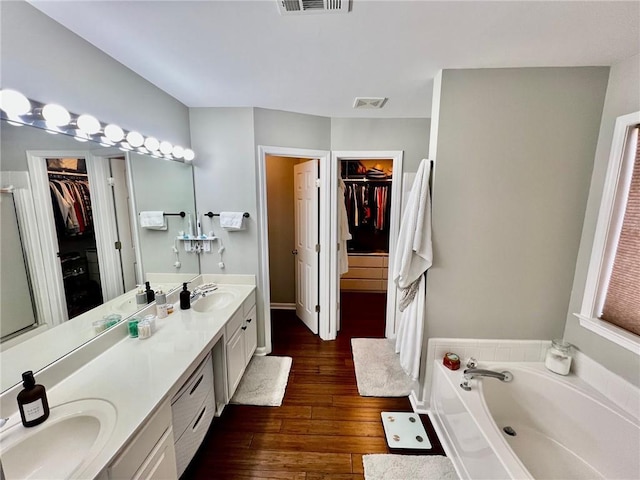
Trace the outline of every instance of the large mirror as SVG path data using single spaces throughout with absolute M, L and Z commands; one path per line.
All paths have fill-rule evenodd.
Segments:
M 153 289 L 172 290 L 182 281 L 199 274 L 199 262 L 196 254 L 185 252 L 176 241 L 179 232 L 186 230 L 189 216 L 196 214 L 192 167 L 188 164 L 102 146 L 92 142 L 79 142 L 70 136 L 55 134 L 27 125 L 11 125 L 3 119 L 0 124 L 1 249 L 0 312 L 2 372 L 0 376 L 0 391 L 4 391 L 19 382 L 22 368 L 15 359 L 32 354 L 27 369 L 38 371 L 100 333 L 92 324 L 106 315 L 117 314 L 123 320 L 145 306 L 136 302 L 137 286 L 149 280 Z M 64 341 L 45 342 L 47 335 L 66 328 Z M 161 217 L 163 221 L 161 226 L 140 222 L 141 216 Z

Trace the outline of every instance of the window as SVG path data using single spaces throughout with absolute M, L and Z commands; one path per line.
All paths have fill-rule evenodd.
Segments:
M 640 355 L 640 144 L 639 140 L 640 124 L 640 111 L 617 118 L 612 147 L 598 219 L 581 312 L 577 315 L 582 326 Z

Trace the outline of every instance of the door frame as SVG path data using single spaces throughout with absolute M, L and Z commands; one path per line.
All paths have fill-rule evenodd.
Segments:
M 320 226 L 319 242 L 321 246 L 319 254 L 319 296 L 318 301 L 321 306 L 319 314 L 319 336 L 324 340 L 330 340 L 330 317 L 331 307 L 330 282 L 326 281 L 331 271 L 331 222 L 328 214 L 331 210 L 331 199 L 330 194 L 331 180 L 331 152 L 327 150 L 316 150 L 296 148 L 258 145 L 257 212 L 259 269 L 257 281 L 257 303 L 261 307 L 264 329 L 264 339 L 265 345 L 257 349 L 257 354 L 264 355 L 270 353 L 272 349 L 271 333 L 270 296 L 269 248 L 268 231 L 268 217 L 266 171 L 266 156 L 272 156 L 315 159 L 319 159 L 320 183 L 319 191 Z
M 104 157 L 94 156 L 90 150 L 30 150 L 26 151 L 29 176 L 31 181 L 36 220 L 38 225 L 43 261 L 43 273 L 50 288 L 49 307 L 51 311 L 52 326 L 60 324 L 68 319 L 61 265 L 57 256 L 58 248 L 58 241 L 49 190 L 47 169 L 45 159 L 50 158 L 78 157 L 86 159 L 87 173 L 90 184 L 90 199 L 91 199 L 102 292 L 104 302 L 122 294 L 122 273 L 119 268 L 118 261 L 113 247 L 112 236 L 115 230 L 114 221 L 113 202 L 109 201 L 108 168 L 106 170 Z
M 331 204 L 330 208 L 332 223 L 330 244 L 332 248 L 332 257 L 331 268 L 329 274 L 330 282 L 330 303 L 334 308 L 330 308 L 329 329 L 328 336 L 332 339 L 336 339 L 340 309 L 340 275 L 338 269 L 338 227 L 339 223 L 338 208 L 338 179 L 340 175 L 339 165 L 341 160 L 382 159 L 391 159 L 393 163 L 393 181 L 391 185 L 391 202 L 389 240 L 389 255 L 388 268 L 392 273 L 395 256 L 396 242 L 399 232 L 401 211 L 403 164 L 403 151 L 332 151 L 329 178 L 333 179 L 330 192 Z M 387 277 L 387 299 L 385 333 L 386 338 L 392 338 L 396 336 L 397 298 L 396 287 L 391 272 Z

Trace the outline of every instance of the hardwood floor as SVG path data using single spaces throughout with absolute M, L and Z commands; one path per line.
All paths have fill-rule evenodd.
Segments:
M 365 293 L 343 293 L 341 302 L 343 315 L 342 328 L 336 341 L 323 341 L 309 331 L 292 311 L 273 310 L 272 315 L 273 355 L 292 356 L 293 363 L 283 403 L 281 407 L 263 407 L 228 405 L 220 418 L 215 419 L 200 449 L 183 475 L 183 479 L 235 479 L 340 480 L 363 479 L 362 455 L 370 453 L 389 453 L 380 417 L 380 411 L 412 411 L 408 398 L 375 398 L 358 396 L 350 342 L 352 337 L 384 338 L 385 295 Z M 434 449 L 425 453 L 445 455 L 427 417 L 421 416 Z

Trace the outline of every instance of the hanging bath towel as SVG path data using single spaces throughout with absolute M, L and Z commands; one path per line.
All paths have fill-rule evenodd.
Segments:
M 139 215 L 140 221 L 140 225 L 142 228 L 156 230 L 167 230 L 167 226 L 163 211 L 141 211 Z
M 425 302 L 425 285 L 424 274 L 432 264 L 431 215 L 431 206 L 429 184 L 431 165 L 429 160 L 423 159 L 417 173 L 402 217 L 396 251 L 396 260 L 394 264 L 393 277 L 399 291 L 401 312 L 396 341 L 396 353 L 400 353 L 401 364 L 406 373 L 414 379 L 418 379 L 422 343 Z

